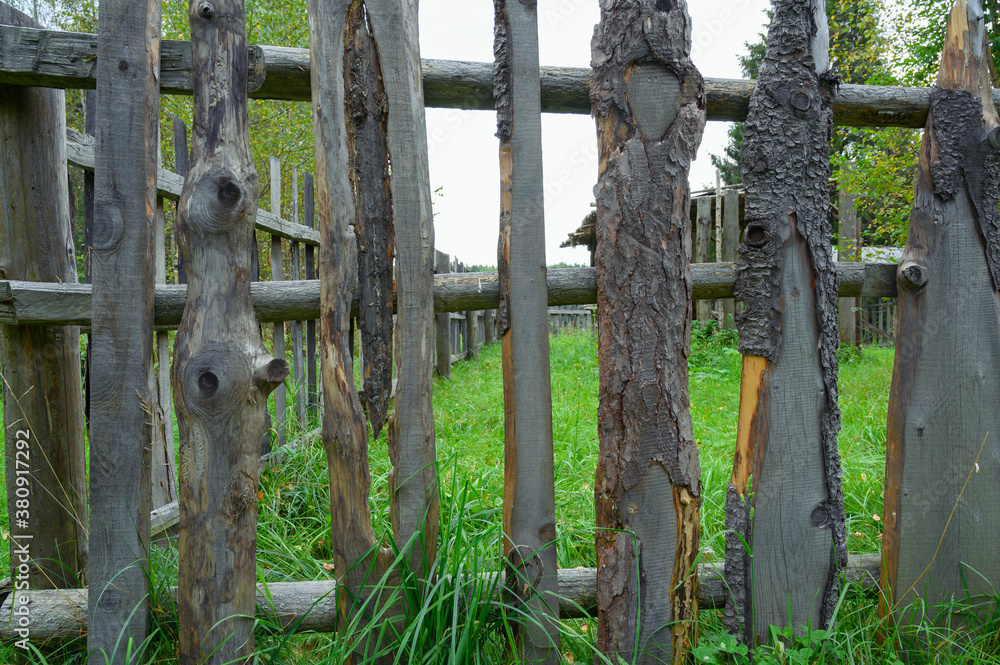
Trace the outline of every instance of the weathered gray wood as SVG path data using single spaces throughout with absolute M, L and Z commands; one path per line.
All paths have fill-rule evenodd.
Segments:
M 79 329 L 75 327 L 9 326 L 0 326 L 0 358 L 2 362 L 6 492 L 11 576 L 19 587 L 53 588 L 77 586 L 87 565 L 87 492 Z M 65 92 L 0 85 L 0 235 L 0 272 L 6 278 L 77 283 L 72 221 L 69 214 L 65 148 L 62 138 L 65 130 Z M 0 24 L 33 25 L 32 19 L 0 2 Z
M 91 343 L 90 498 L 88 586 L 101 592 L 89 596 L 88 652 L 92 663 L 127 663 L 127 642 L 144 643 L 148 624 L 148 575 L 151 431 L 148 412 L 156 401 L 149 384 L 152 363 L 155 263 L 152 258 L 157 168 L 159 93 L 160 3 L 156 1 L 105 0 L 99 7 L 99 47 L 96 54 L 97 83 L 94 242 L 92 253 L 94 312 Z
M 151 454 L 151 506 L 156 507 L 165 505 L 177 500 L 175 446 L 173 423 L 173 408 L 170 381 L 169 331 L 160 330 L 155 333 L 156 368 L 149 378 L 153 383 L 149 390 L 156 398 L 151 410 L 152 439 L 153 447 Z M 157 197 L 155 218 L 154 241 L 155 278 L 157 284 L 166 284 L 166 247 L 165 218 L 162 197 Z M 158 156 L 158 167 L 163 160 Z
M 451 371 L 451 318 L 445 314 L 440 313 L 435 317 L 436 341 L 436 371 L 438 375 L 450 379 Z M 437 250 L 435 256 L 435 272 L 439 275 L 436 280 L 442 279 L 441 275 L 450 275 L 450 256 Z M 497 295 L 499 295 L 499 285 L 498 278 L 494 276 L 494 281 L 497 287 Z M 439 311 L 435 306 L 435 311 Z
M 274 426 L 276 433 L 276 447 L 282 447 L 286 444 L 287 391 L 285 385 L 281 384 L 273 390 L 275 410 Z M 270 191 L 271 213 L 279 219 L 281 215 L 281 167 L 280 160 L 272 154 L 269 161 Z M 270 244 L 270 255 L 271 283 L 279 283 L 284 281 L 282 238 L 272 234 Z M 285 341 L 285 322 L 275 322 L 272 328 L 273 354 L 276 358 L 284 360 L 286 356 Z
M 357 244 L 349 226 L 356 219 L 355 202 L 348 169 L 344 76 L 347 16 L 351 0 L 310 0 L 308 5 L 312 89 L 316 92 L 312 99 L 316 153 L 316 199 L 321 241 L 319 260 L 321 288 L 321 361 L 323 404 L 323 440 L 328 458 L 333 559 L 337 580 L 345 590 L 338 597 L 338 627 L 343 629 L 356 618 L 362 628 L 368 624 L 379 600 L 372 597 L 372 587 L 391 563 L 391 552 L 376 541 L 368 502 L 370 489 L 367 426 L 353 378 L 351 326 L 351 294 L 357 283 Z M 354 643 L 363 648 L 371 643 L 363 635 Z
M 836 273 L 830 244 L 829 197 L 829 145 L 832 113 L 828 104 L 834 81 L 827 74 L 827 57 L 816 45 L 824 42 L 825 3 L 820 0 L 776 0 L 758 87 L 753 96 L 745 132 L 742 168 L 746 193 L 746 231 L 740 249 L 740 271 L 736 285 L 736 300 L 746 305 L 736 316 L 743 362 L 740 414 L 734 469 L 727 496 L 726 576 L 734 595 L 725 612 L 726 629 L 751 645 L 769 640 L 768 626 L 792 626 L 796 632 L 829 625 L 838 597 L 837 569 L 846 565 L 846 538 L 840 464 L 836 438 L 840 426 L 837 393 Z
M 299 431 L 305 432 L 308 396 L 306 393 L 305 372 L 303 353 L 303 330 L 302 321 L 297 319 L 290 322 L 290 332 L 292 340 L 293 373 L 295 389 L 294 393 L 295 409 Z M 294 281 L 302 279 L 299 242 L 291 241 L 290 246 L 291 278 Z M 298 187 L 298 174 L 297 167 L 293 167 L 292 176 L 291 218 L 292 224 L 299 224 Z
M 256 566 L 257 491 L 259 480 L 259 445 L 264 429 L 268 394 L 287 377 L 288 367 L 283 355 L 272 359 L 263 346 L 250 295 L 253 237 L 259 185 L 250 150 L 246 95 L 247 58 L 245 18 L 243 0 L 192 1 L 190 15 L 195 89 L 191 164 L 178 208 L 177 231 L 179 247 L 188 270 L 189 298 L 175 342 L 173 382 L 181 444 L 180 452 L 179 623 L 179 662 L 184 665 L 244 662 L 254 653 L 253 619 Z
M 711 235 L 712 227 L 711 208 L 712 200 L 708 197 L 697 198 L 696 237 L 696 242 L 694 254 L 694 262 L 701 263 L 708 263 L 711 257 Z M 697 320 L 706 324 L 712 317 L 712 304 L 710 300 L 703 299 L 696 302 Z
M 287 632 L 295 628 L 299 631 L 332 632 L 336 630 L 335 583 L 328 581 L 273 583 L 258 586 L 256 596 L 257 616 L 273 621 Z M 60 591 L 39 591 L 31 594 L 29 604 L 32 614 L 32 640 L 58 642 L 84 637 L 86 633 L 85 608 L 87 601 L 87 589 L 72 589 Z M 575 568 L 558 570 L 560 610 L 560 618 L 584 618 L 596 615 L 596 568 Z M 699 564 L 698 604 L 702 608 L 719 608 L 725 604 L 727 593 L 721 564 Z M 877 587 L 880 565 L 880 554 L 851 555 L 845 573 L 846 581 L 867 588 Z M 18 636 L 4 621 L 0 626 L 0 639 L 14 639 Z M 12 596 L 0 602 L 0 616 L 9 616 L 13 600 Z M 168 590 L 176 602 L 177 589 L 172 587 Z
M 41 85 L 60 88 L 91 88 L 95 87 L 94 62 L 97 42 L 96 35 L 55 31 L 2 28 L 0 32 L 0 82 L 19 85 Z M 842 84 L 833 97 L 834 122 L 839 125 L 881 127 L 895 126 L 919 128 L 925 125 L 930 104 L 930 88 Z M 421 62 L 426 106 L 433 107 L 491 110 L 495 107 L 492 85 L 492 63 L 428 60 Z M 270 46 L 252 46 L 250 51 L 252 81 L 249 92 L 251 98 L 308 101 L 310 97 L 310 58 L 307 50 Z M 588 91 L 591 71 L 581 68 L 542 67 L 540 74 L 542 112 L 590 114 Z M 709 120 L 742 121 L 746 119 L 750 98 L 756 82 L 752 80 L 708 78 L 705 82 L 707 116 Z M 161 91 L 166 94 L 191 94 L 190 47 L 188 43 L 163 40 Z M 1000 90 L 993 90 L 994 103 L 1000 103 Z
M 739 225 L 740 202 L 739 192 L 734 189 L 728 189 L 724 192 L 722 239 L 719 260 L 725 263 L 735 262 L 737 258 L 737 249 L 739 242 Z M 731 298 L 721 299 L 722 329 L 732 329 L 735 325 L 735 313 L 734 300 Z
M 390 513 L 394 536 L 399 547 L 413 543 L 407 558 L 408 570 L 420 580 L 428 580 L 431 563 L 436 557 L 439 522 L 439 503 L 432 398 L 432 377 L 434 346 L 434 233 L 424 107 L 420 71 L 417 0 L 366 0 L 365 9 L 381 62 L 382 77 L 388 104 L 388 160 L 392 167 L 391 187 L 396 241 L 397 345 L 402 351 L 394 355 L 396 385 L 393 410 L 388 425 L 388 450 L 393 469 L 389 479 Z
M 920 153 L 908 239 L 898 273 L 899 295 L 897 347 L 888 418 L 882 585 L 887 602 L 881 602 L 880 612 L 909 620 L 913 616 L 905 609 L 915 601 L 939 611 L 929 621 L 953 625 L 967 620 L 941 606 L 955 598 L 975 605 L 1000 584 L 1000 515 L 995 506 L 1000 483 L 1000 343 L 1000 213 L 997 205 L 1000 188 L 1000 118 L 990 98 L 983 93 L 992 83 L 992 60 L 981 5 L 975 0 L 958 0 L 951 11 L 937 82 Z
M 839 233 L 840 243 L 838 249 L 838 259 L 842 261 L 861 261 L 861 229 L 860 220 L 855 208 L 857 195 L 841 189 L 838 193 Z M 858 337 L 859 317 L 856 309 L 860 304 L 858 298 L 839 298 L 839 319 L 840 342 L 844 344 L 858 344 Z
M 703 79 L 690 58 L 690 20 L 684 0 L 655 4 L 639 0 L 613 0 L 601 3 L 601 19 L 592 43 L 594 73 L 590 92 L 597 121 L 600 176 L 597 187 L 597 258 L 599 329 L 599 454 L 595 490 L 599 622 L 598 647 L 607 657 L 636 663 L 683 662 L 697 639 L 697 606 L 695 564 L 699 551 L 700 472 L 688 404 L 688 357 L 690 341 L 691 270 L 687 252 L 691 237 L 689 169 L 701 140 L 705 122 Z
M 88 285 L 0 281 L 0 324 L 29 325 L 36 324 L 91 325 L 91 289 Z M 308 320 L 317 318 L 320 311 L 320 283 L 316 280 L 304 280 L 297 283 L 252 283 L 251 290 L 256 315 L 261 322 L 300 319 Z M 469 307 L 488 308 L 498 306 L 499 280 L 497 273 L 446 273 L 435 276 L 434 307 L 436 312 L 465 312 Z M 897 293 L 895 279 L 897 263 L 837 263 L 839 295 L 846 297 L 895 297 Z M 594 268 L 547 270 L 548 306 L 594 304 L 598 295 L 596 275 Z M 737 271 L 737 264 L 704 264 L 692 266 L 692 299 L 732 297 Z M 155 324 L 159 327 L 175 327 L 179 324 L 187 297 L 187 288 L 181 284 L 155 287 Z M 351 312 L 357 312 L 357 302 L 353 301 Z
M 309 317 L 306 323 L 306 358 L 309 414 L 314 415 L 319 414 L 319 402 L 317 388 L 316 317 Z M 314 183 L 312 173 L 304 174 L 303 193 L 304 217 L 306 226 L 311 229 L 315 227 L 315 208 Z M 315 257 L 315 248 L 310 244 L 305 244 L 305 280 L 316 280 Z
M 500 169 L 499 312 L 504 394 L 504 553 L 509 601 L 520 609 L 512 618 L 516 659 L 528 663 L 561 663 L 559 626 L 550 618 L 558 604 L 553 595 L 558 593 L 554 484 L 554 466 L 547 302 L 538 45 L 538 4 L 513 0 L 494 0 L 495 15 L 494 70 Z M 475 354 L 475 319 L 470 309 L 466 315 L 466 341 L 469 358 Z M 529 619 L 520 621 L 522 611 Z
M 178 115 L 173 116 L 173 138 L 175 170 L 181 177 L 186 177 L 189 161 L 189 155 L 186 124 Z M 176 262 L 177 284 L 187 284 L 186 269 L 183 260 L 178 250 Z M 73 138 L 68 133 L 67 144 L 73 143 Z
M 488 345 L 495 343 L 496 331 L 495 309 L 487 309 L 482 312 L 484 325 L 484 344 Z
M 314 245 L 318 245 L 319 239 L 318 233 L 306 227 L 292 223 L 266 211 L 258 210 L 255 219 L 256 228 L 278 237 Z M 66 136 L 68 160 L 71 165 L 86 169 L 93 169 L 94 165 L 93 141 L 88 137 L 72 129 L 67 129 Z M 168 200 L 178 201 L 184 184 L 184 176 L 159 168 L 157 175 L 157 194 Z

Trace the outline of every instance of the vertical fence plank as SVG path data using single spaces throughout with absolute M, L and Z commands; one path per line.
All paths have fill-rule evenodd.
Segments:
M 295 410 L 300 434 L 305 431 L 306 423 L 307 399 L 305 381 L 305 372 L 303 356 L 303 327 L 301 321 L 295 320 L 290 323 L 290 331 L 292 338 L 293 372 L 295 391 Z M 292 177 L 291 220 L 292 224 L 300 224 L 298 199 L 299 193 L 297 167 L 293 167 Z M 290 243 L 291 263 L 291 280 L 302 280 L 301 273 L 300 243 L 293 241 Z
M 156 509 L 177 500 L 176 479 L 175 445 L 172 414 L 173 410 L 170 381 L 169 333 L 165 330 L 155 332 L 156 370 L 150 374 L 150 393 L 156 397 L 151 414 L 153 448 L 151 454 L 151 506 Z M 156 284 L 166 284 L 166 259 L 167 249 L 163 198 L 157 196 L 155 217 L 154 244 L 155 276 Z M 157 165 L 162 167 L 162 160 L 158 155 Z
M 840 240 L 838 261 L 861 261 L 861 237 L 860 220 L 855 207 L 857 198 L 855 194 L 842 190 L 838 191 L 839 233 Z M 860 298 L 839 298 L 839 326 L 841 343 L 855 345 L 858 341 L 858 314 L 856 310 L 860 302 Z
M 897 347 L 889 405 L 882 577 L 881 613 L 908 614 L 902 610 L 918 599 L 921 607 L 940 609 L 953 598 L 961 598 L 958 613 L 994 597 L 1000 577 L 1000 515 L 995 506 L 1000 487 L 1000 305 L 1000 217 L 997 206 L 1000 176 L 1000 120 L 989 93 L 992 83 L 989 41 L 978 1 L 958 0 L 952 9 L 919 160 L 908 239 L 897 274 L 899 301 Z M 944 610 L 931 620 L 951 625 L 969 620 Z
M 274 390 L 274 396 L 275 414 L 274 425 L 276 433 L 276 447 L 282 447 L 286 444 L 287 390 L 283 384 Z M 272 154 L 269 160 L 270 190 L 270 205 L 272 214 L 281 218 L 281 161 Z M 270 258 L 271 282 L 279 282 L 284 280 L 282 241 L 280 236 L 272 235 L 270 241 Z M 275 358 L 284 359 L 286 355 L 285 334 L 285 322 L 278 322 L 273 325 L 273 350 Z
M 739 227 L 740 200 L 738 188 L 730 188 L 725 191 L 723 205 L 723 216 L 722 239 L 720 250 L 721 254 L 719 260 L 723 262 L 732 263 L 737 260 L 737 249 L 739 242 Z M 735 311 L 733 298 L 721 299 L 721 329 L 732 329 L 735 325 L 734 317 Z
M 94 172 L 87 169 L 84 173 L 84 242 L 83 246 L 84 256 L 84 279 L 86 284 L 92 284 L 92 258 L 94 215 Z M 89 434 L 90 404 L 91 398 L 90 379 L 91 353 L 91 335 L 88 331 L 86 338 L 86 355 L 83 368 L 84 393 L 84 413 L 85 423 Z M 96 131 L 96 90 L 87 90 L 85 94 L 85 132 L 90 136 L 94 136 Z
M 495 11 L 494 78 L 497 112 L 497 135 L 500 139 L 501 210 L 498 261 L 500 284 L 499 329 L 501 337 L 504 392 L 505 452 L 504 497 L 504 554 L 506 559 L 508 588 L 516 601 L 523 602 L 536 617 L 516 626 L 521 659 L 533 663 L 560 663 L 559 632 L 555 623 L 547 619 L 558 609 L 557 553 L 553 543 L 555 536 L 554 473 L 543 202 L 537 4 L 506 0 L 494 0 Z
M 187 127 L 183 120 L 178 116 L 174 114 L 173 121 L 173 143 L 174 149 L 175 171 L 178 174 L 186 177 L 189 160 L 187 133 Z M 178 250 L 176 267 L 177 273 L 177 284 L 187 284 L 186 269 L 183 262 L 183 258 Z
M 0 330 L 0 358 L 2 362 L 6 487 L 10 535 L 10 572 L 18 588 L 61 588 L 77 586 L 86 566 L 86 489 L 83 406 L 81 389 L 80 336 L 78 327 L 2 326 Z M 0 85 L 0 246 L 0 268 L 5 279 L 77 283 L 72 220 L 69 214 L 65 138 L 65 101 L 63 91 Z M 0 24 L 37 27 L 30 18 L 0 2 Z M 17 571 L 26 551 L 31 559 L 27 574 Z M 26 489 L 28 507 L 25 511 L 21 493 Z
M 845 522 L 836 436 L 840 426 L 837 402 L 837 280 L 829 239 L 829 144 L 832 121 L 825 1 L 777 0 L 758 86 L 751 99 L 743 153 L 746 194 L 746 228 L 736 286 L 736 300 L 746 306 L 737 316 L 743 365 L 737 447 L 733 474 L 727 497 L 726 579 L 733 592 L 726 609 L 726 628 L 748 643 L 767 642 L 769 625 L 820 628 L 828 626 L 838 595 L 837 570 L 846 564 Z
M 309 414 L 314 415 L 318 414 L 319 408 L 317 387 L 316 320 L 308 320 L 306 324 L 306 371 L 307 377 Z M 312 174 L 306 172 L 304 176 L 303 193 L 303 203 L 305 224 L 310 228 L 315 228 L 315 211 L 314 182 Z M 309 280 L 316 279 L 315 258 L 315 247 L 308 243 L 305 247 L 305 278 Z
M 705 196 L 696 199 L 696 227 L 697 231 L 696 236 L 695 263 L 706 263 L 710 261 L 711 254 L 712 226 L 711 210 L 712 198 Z M 706 324 L 712 317 L 712 301 L 703 299 L 696 302 L 697 320 Z
M 323 438 L 329 465 L 332 543 L 334 564 L 338 582 L 338 625 L 343 630 L 359 611 L 371 615 L 370 588 L 378 580 L 378 569 L 387 553 L 377 547 L 368 501 L 370 486 L 366 421 L 353 379 L 350 331 L 351 294 L 357 280 L 357 244 L 349 228 L 356 218 L 353 190 L 348 170 L 344 76 L 346 19 L 351 0 L 309 0 L 309 22 L 312 99 L 316 153 L 316 198 L 321 240 L 319 266 L 321 285 L 321 361 L 323 404 Z M 358 618 L 362 628 L 369 622 L 364 616 Z M 367 646 L 363 639 L 357 646 Z
M 156 398 L 149 391 L 153 340 L 153 295 L 156 268 L 152 258 L 157 169 L 159 90 L 160 1 L 106 0 L 100 4 L 97 59 L 96 146 L 93 278 L 90 456 L 90 540 L 87 582 L 94 592 L 88 595 L 88 649 L 92 662 L 126 663 L 127 636 L 139 645 L 145 640 L 148 624 L 148 575 L 151 431 L 148 413 Z
M 688 404 L 689 311 L 692 285 L 686 238 L 690 237 L 689 167 L 699 145 L 706 117 L 703 79 L 688 56 L 690 22 L 685 1 L 652 4 L 641 0 L 613 0 L 602 3 L 601 22 L 594 36 L 591 99 L 597 119 L 600 175 L 596 190 L 599 352 L 599 458 L 595 485 L 599 649 L 617 663 L 618 656 L 631 663 L 682 662 L 698 637 L 695 565 L 698 550 L 700 475 Z
M 248 54 L 243 0 L 215 0 L 192 5 L 191 22 L 194 108 L 192 163 L 179 200 L 178 242 L 188 273 L 188 299 L 176 338 L 173 383 L 181 441 L 179 571 L 179 661 L 183 665 L 243 662 L 254 653 L 257 499 L 259 476 L 259 440 L 264 430 L 267 396 L 289 373 L 284 357 L 271 358 L 264 348 L 250 296 L 252 242 L 259 187 L 250 151 L 246 90 Z
M 431 379 L 433 360 L 434 312 L 433 299 L 434 235 L 424 105 L 417 28 L 417 0 L 367 0 L 366 6 L 382 62 L 382 73 L 388 105 L 388 160 L 392 165 L 391 185 L 396 242 L 397 327 L 397 348 L 401 350 L 395 357 L 396 392 L 387 441 L 394 472 L 390 475 L 390 513 L 396 543 L 402 548 L 415 534 L 420 536 L 407 557 L 410 572 L 422 580 L 428 579 L 427 565 L 435 560 L 439 522 L 439 513 Z
M 444 312 L 436 315 L 436 370 L 439 376 L 450 378 L 451 372 L 451 354 L 452 350 L 451 333 L 451 318 L 450 313 Z M 435 274 L 447 274 L 450 270 L 450 256 L 442 252 L 435 251 Z

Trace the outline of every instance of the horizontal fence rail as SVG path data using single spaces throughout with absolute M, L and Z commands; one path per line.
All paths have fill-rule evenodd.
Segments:
M 0 83 L 65 88 L 95 88 L 95 72 L 97 35 L 2 26 L 0 30 Z M 925 125 L 930 104 L 931 88 L 842 84 L 837 90 L 833 102 L 834 124 L 850 126 L 921 128 Z M 493 93 L 493 63 L 483 63 L 424 59 L 422 63 L 425 106 L 495 111 Z M 310 99 L 310 65 L 308 49 L 251 45 L 248 90 L 251 98 L 305 101 Z M 540 67 L 541 111 L 552 113 L 591 114 L 588 92 L 590 69 L 581 68 Z M 708 120 L 745 121 L 755 80 L 705 78 Z M 190 42 L 163 40 L 161 44 L 161 71 L 160 88 L 162 93 L 190 95 L 192 87 Z M 1000 90 L 993 89 L 993 99 L 1000 105 Z
M 0 324 L 13 325 L 43 324 L 56 325 L 91 325 L 91 286 L 84 284 L 65 284 L 19 281 L 0 281 Z M 284 282 L 256 282 L 250 287 L 258 320 L 268 322 L 318 319 L 320 290 L 318 280 L 300 280 Z M 434 312 L 462 312 L 497 308 L 499 299 L 499 282 L 496 272 L 437 274 L 434 280 Z M 839 295 L 845 297 L 896 297 L 896 263 L 836 263 L 839 282 Z M 597 283 L 595 268 L 566 268 L 549 270 L 547 276 L 549 306 L 592 304 L 596 302 Z M 692 265 L 693 300 L 732 297 L 737 269 L 735 264 L 716 263 Z M 187 287 L 183 285 L 160 285 L 155 286 L 155 326 L 168 327 L 178 325 L 186 301 Z M 357 315 L 358 307 L 355 299 L 351 313 Z
M 257 615 L 271 620 L 288 632 L 332 632 L 336 630 L 336 584 L 332 580 L 298 582 L 270 583 L 265 587 L 259 584 L 257 592 Z M 87 589 L 64 589 L 48 591 L 32 591 L 32 639 L 60 641 L 80 638 L 86 634 L 87 626 L 81 609 L 87 607 Z M 596 568 L 573 568 L 558 570 L 560 604 L 559 613 L 561 618 L 582 618 L 596 616 Z M 723 577 L 722 562 L 699 564 L 698 604 L 704 608 L 722 608 L 725 604 L 727 593 Z M 848 565 L 844 572 L 847 582 L 859 583 L 865 588 L 876 587 L 882 559 L 878 554 L 850 555 Z M 0 639 L 10 639 L 16 635 L 13 627 L 0 623 Z M 12 595 L 0 603 L 0 615 L 10 614 Z M 172 586 L 169 593 L 176 603 L 177 588 Z

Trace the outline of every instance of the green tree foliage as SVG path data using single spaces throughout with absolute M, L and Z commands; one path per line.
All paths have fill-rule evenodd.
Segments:
M 834 178 L 839 187 L 857 194 L 865 244 L 899 244 L 905 237 L 912 197 L 912 179 L 919 142 L 919 132 L 905 129 L 874 129 L 835 127 L 831 158 Z M 883 3 L 878 0 L 827 0 L 827 13 L 829 18 L 831 67 L 842 83 L 876 85 L 900 85 L 900 80 L 891 60 L 894 45 L 889 40 Z M 730 139 L 723 156 L 712 155 L 712 163 L 721 169 L 726 184 L 735 184 L 743 180 L 738 166 L 743 140 L 743 124 L 738 122 L 729 132 Z M 740 60 L 744 76 L 755 79 L 766 48 L 766 35 L 762 33 L 758 42 L 746 45 L 748 51 Z

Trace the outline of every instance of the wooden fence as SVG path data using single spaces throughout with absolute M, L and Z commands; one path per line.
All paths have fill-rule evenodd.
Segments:
M 6 639 L 87 636 L 89 650 L 124 664 L 120 634 L 140 644 L 148 631 L 151 452 L 167 403 L 161 330 L 177 327 L 171 384 L 178 425 L 180 662 L 231 662 L 254 651 L 256 492 L 267 397 L 288 376 L 321 399 L 330 481 L 336 595 L 332 583 L 270 584 L 256 610 L 278 615 L 287 629 L 334 630 L 375 611 L 406 622 L 406 609 L 390 605 L 372 577 L 420 589 L 437 546 L 438 513 L 430 379 L 436 358 L 450 360 L 455 347 L 434 333 L 434 315 L 494 309 L 503 351 L 505 414 L 504 565 L 509 599 L 536 620 L 513 622 L 519 655 L 533 662 L 558 662 L 560 633 L 553 617 L 597 613 L 600 650 L 631 662 L 671 662 L 695 643 L 698 607 L 723 607 L 726 627 L 749 644 L 766 640 L 768 624 L 821 627 L 829 623 L 841 579 L 880 580 L 883 615 L 898 618 L 915 598 L 933 605 L 957 592 L 989 596 L 1000 581 L 997 494 L 1000 342 L 998 319 L 997 125 L 981 16 L 957 0 L 937 87 L 928 90 L 835 85 L 827 73 L 824 2 L 777 0 L 760 82 L 704 80 L 689 60 L 686 3 L 603 2 L 593 72 L 539 67 L 536 5 L 497 0 L 497 65 L 418 60 L 415 1 L 310 2 L 311 52 L 246 45 L 242 1 L 194 3 L 191 43 L 160 42 L 158 2 L 102 1 L 100 37 L 39 30 L 4 4 L 0 12 L 0 120 L 3 125 L 0 304 L 12 573 L 18 589 L 3 600 Z M 847 555 L 837 435 L 837 298 L 892 298 L 899 294 L 896 366 L 889 406 L 883 555 Z M 565 571 L 556 568 L 548 305 L 599 305 L 600 453 L 595 487 L 597 570 Z M 829 239 L 828 140 L 831 124 L 926 127 L 909 245 L 900 265 L 835 263 Z M 453 272 L 434 254 L 423 106 L 497 109 L 502 203 L 497 275 Z M 728 531 L 724 565 L 697 564 L 701 488 L 687 398 L 687 338 L 691 301 L 731 298 L 744 361 L 739 426 L 726 507 Z M 544 271 L 540 112 L 592 113 L 597 117 L 601 158 L 595 222 L 596 269 Z M 746 120 L 746 226 L 734 262 L 689 265 L 690 232 L 687 174 L 706 120 Z M 257 211 L 257 178 L 249 161 L 244 76 L 249 97 L 312 100 L 316 123 L 315 203 Z M 68 217 L 62 207 L 67 151 L 76 165 L 94 169 L 94 221 L 88 242 L 94 284 L 76 284 Z M 194 94 L 194 135 L 184 177 L 157 169 L 158 94 Z M 398 556 L 378 543 L 370 526 L 367 416 L 389 423 L 390 511 Z M 317 321 L 320 380 L 285 363 L 284 322 Z M 93 141 L 65 131 L 61 88 L 97 88 Z M 178 200 L 177 238 L 187 284 L 164 284 L 166 239 L 155 202 Z M 89 326 L 90 479 L 85 481 L 78 327 Z M 273 281 L 254 283 L 254 228 L 270 236 Z M 365 413 L 352 377 L 353 317 L 363 337 Z M 313 358 L 297 327 L 291 325 L 293 358 Z M 276 358 L 263 347 L 260 324 L 272 324 Z M 365 650 L 384 634 L 361 634 L 352 644 Z M 46 566 L 54 557 L 70 570 L 61 575 Z

